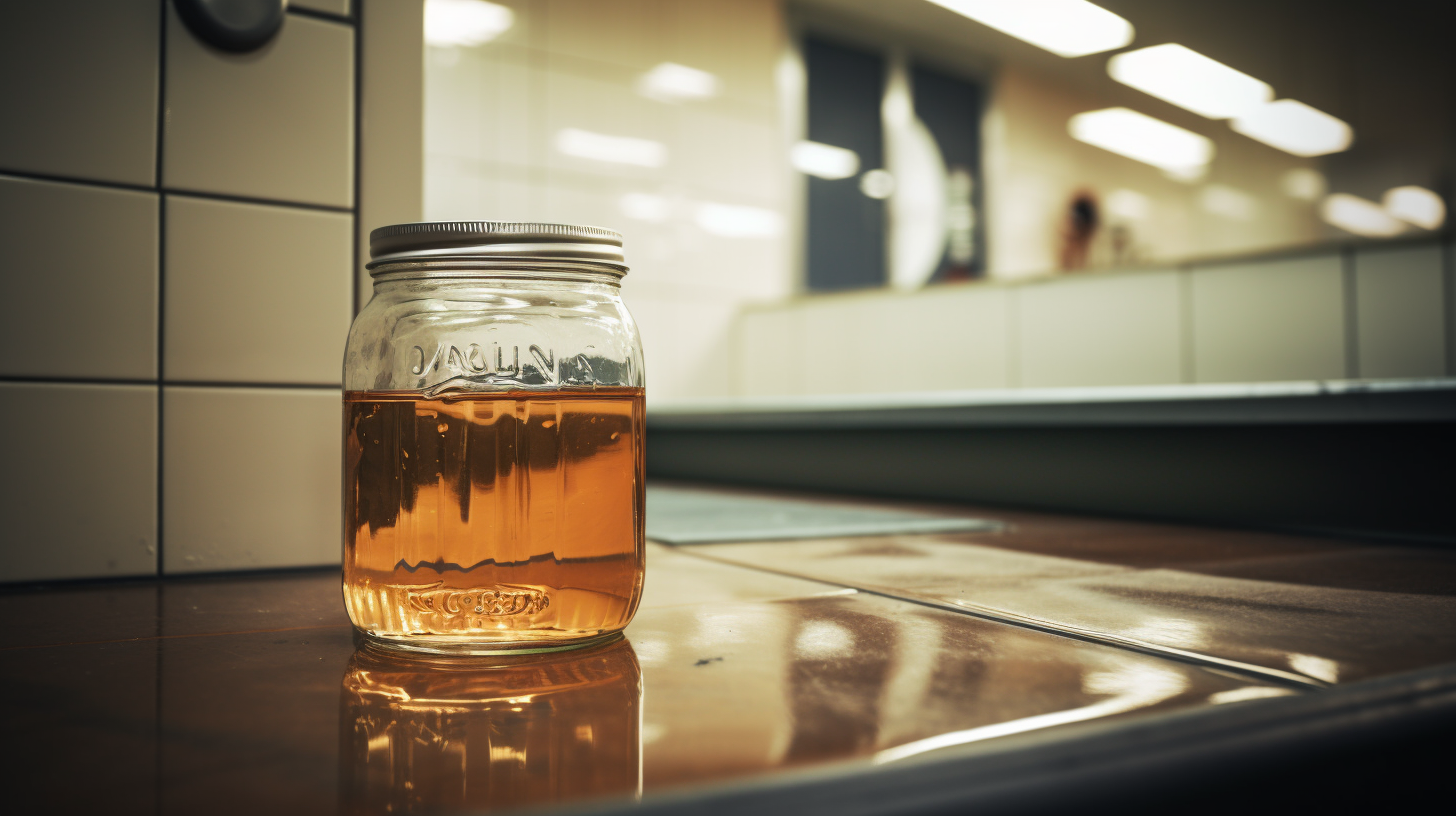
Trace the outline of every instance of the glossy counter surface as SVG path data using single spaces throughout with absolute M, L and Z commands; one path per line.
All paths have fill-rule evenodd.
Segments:
M 1456 561 L 1441 551 L 1008 513 L 959 511 L 1009 523 L 1002 532 L 650 548 L 646 598 L 624 641 L 579 652 L 516 659 L 410 660 L 358 646 L 343 612 L 336 571 L 5 591 L 0 602 L 8 626 L 0 644 L 0 720 L 6 724 L 7 770 L 18 780 L 25 811 L 102 809 L 110 813 L 448 813 L 629 800 L 798 772 L 862 774 L 877 766 L 918 761 L 949 748 L 1100 721 L 1309 693 L 1324 684 L 1449 662 L 1456 656 Z

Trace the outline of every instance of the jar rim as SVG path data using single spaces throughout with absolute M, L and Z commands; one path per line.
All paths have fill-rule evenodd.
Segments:
M 433 221 L 389 225 L 371 231 L 369 244 L 371 260 L 366 266 L 372 273 L 381 267 L 412 261 L 470 262 L 476 261 L 589 264 L 621 276 L 627 272 L 620 233 L 603 227 L 535 222 L 473 221 Z
M 368 265 L 369 272 L 375 283 L 403 280 L 433 279 L 437 280 L 510 279 L 534 281 L 592 282 L 618 286 L 627 269 L 603 264 L 573 260 L 534 259 L 526 261 L 500 259 L 492 260 L 473 258 L 433 258 L 409 260 L 382 261 Z

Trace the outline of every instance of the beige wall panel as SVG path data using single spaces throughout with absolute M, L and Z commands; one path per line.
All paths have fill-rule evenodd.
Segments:
M 8 310 L 0 325 L 0 373 L 21 376 L 145 379 L 156 377 L 158 248 L 158 198 L 155 194 L 0 177 L 0 245 L 8 255 L 3 263 Z
M 352 219 L 348 215 L 291 208 L 246 204 L 170 195 L 167 200 L 167 272 L 165 286 L 166 323 L 164 361 L 167 380 L 323 384 L 340 382 L 344 346 L 351 318 L 351 263 Z
M 358 235 L 358 304 L 362 307 L 372 295 L 372 287 L 363 266 L 368 260 L 368 233 L 384 225 L 422 220 L 423 214 L 423 90 L 423 0 L 390 0 L 368 4 L 361 14 L 361 85 Z
M 0 383 L 0 448 L 5 452 L 0 467 L 0 512 L 6 520 L 5 558 L 0 560 L 0 582 L 149 575 L 156 571 L 157 447 L 156 391 L 155 387 Z
M 342 207 L 353 206 L 354 29 L 347 25 L 289 14 L 279 34 L 260 50 L 246 54 L 226 54 L 202 45 L 169 11 L 166 70 L 167 125 L 164 155 L 164 182 L 168 188 Z
M 1336 379 L 1346 377 L 1344 299 L 1341 258 L 1333 255 L 1277 261 L 1251 262 L 1192 270 L 1191 275 L 1194 375 L 1196 382 L 1225 382 Z
M 793 366 L 784 375 L 802 377 L 806 394 L 837 394 L 1008 387 L 1010 383 L 1008 339 L 1009 292 L 1001 287 L 945 287 L 909 295 L 889 293 L 853 295 L 805 301 L 790 307 L 804 313 L 804 337 L 801 354 L 792 356 Z
M 0 169 L 148 186 L 155 186 L 156 138 L 160 44 L 160 6 L 157 0 L 68 0 L 64 2 L 8 2 L 0 12 L 0 107 L 5 119 L 0 126 Z
M 745 310 L 735 328 L 734 338 L 736 353 L 734 368 L 737 379 L 737 395 L 752 397 L 804 394 L 805 384 L 802 369 L 805 323 L 802 310 L 779 308 Z
M 1442 247 L 1437 244 L 1403 248 L 1361 250 L 1356 256 L 1356 309 L 1359 376 L 1363 378 L 1382 377 L 1432 377 L 1446 375 L 1446 299 Z
M 1182 381 L 1182 326 L 1178 272 L 1145 273 L 1062 278 L 1023 286 L 1018 292 L 1019 311 L 1017 315 L 1019 384 L 1024 387 L 1092 386 L 1177 383 Z
M 341 400 L 340 391 L 304 389 L 183 388 L 164 388 L 163 528 L 166 544 L 163 571 L 167 574 L 334 564 L 341 562 Z

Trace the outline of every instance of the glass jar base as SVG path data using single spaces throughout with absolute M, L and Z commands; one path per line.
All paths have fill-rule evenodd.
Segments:
M 525 655 L 559 652 L 586 648 L 615 641 L 625 636 L 619 631 L 569 640 L 543 640 L 507 642 L 414 636 L 402 638 L 381 636 L 356 629 L 357 636 L 372 646 L 389 650 L 419 654 L 471 656 Z

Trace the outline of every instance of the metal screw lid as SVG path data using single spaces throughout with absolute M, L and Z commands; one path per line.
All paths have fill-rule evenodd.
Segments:
M 412 261 L 447 260 L 487 260 L 562 261 L 603 265 L 623 275 L 627 272 L 620 233 L 601 227 L 545 223 L 486 221 L 441 221 L 398 224 L 375 229 L 370 234 L 370 270 L 385 264 Z

